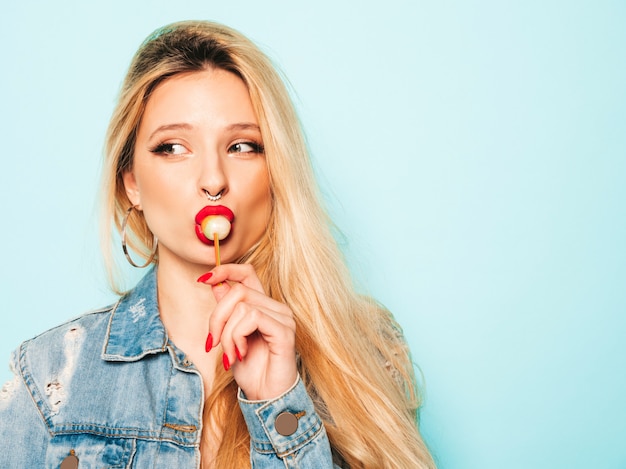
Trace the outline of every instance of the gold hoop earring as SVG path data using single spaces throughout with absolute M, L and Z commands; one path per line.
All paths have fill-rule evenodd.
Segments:
M 158 244 L 158 240 L 155 236 L 154 241 L 154 249 L 153 251 L 145 263 L 146 264 L 140 265 L 136 264 L 131 258 L 127 248 L 126 241 L 126 228 L 129 217 L 133 209 L 135 209 L 135 206 L 131 206 L 127 211 L 122 223 L 121 232 L 121 238 L 122 248 L 125 256 L 127 260 L 133 267 L 140 268 L 144 268 L 151 264 L 155 257 L 157 250 Z

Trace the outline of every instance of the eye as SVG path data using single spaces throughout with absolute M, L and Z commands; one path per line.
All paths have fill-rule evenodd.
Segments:
M 228 149 L 228 153 L 239 153 L 258 154 L 262 154 L 264 151 L 263 145 L 255 142 L 239 142 L 234 144 Z
M 182 155 L 188 152 L 184 145 L 177 143 L 161 143 L 155 147 L 150 151 L 155 154 L 164 155 L 174 155 L 172 156 Z

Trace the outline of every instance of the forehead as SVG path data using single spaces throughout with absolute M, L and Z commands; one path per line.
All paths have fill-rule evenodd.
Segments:
M 249 92 L 243 80 L 235 74 L 221 69 L 210 68 L 205 70 L 178 74 L 166 79 L 153 90 L 148 99 L 140 127 L 156 125 L 161 125 L 166 121 L 185 122 L 198 125 L 227 125 L 237 122 L 257 123 Z

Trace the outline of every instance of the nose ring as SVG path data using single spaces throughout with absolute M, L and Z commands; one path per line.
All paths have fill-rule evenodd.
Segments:
M 222 196 L 223 190 L 221 190 L 215 195 L 210 194 L 210 193 L 208 190 L 204 189 L 203 190 L 208 200 L 212 201 L 213 202 L 218 201 Z

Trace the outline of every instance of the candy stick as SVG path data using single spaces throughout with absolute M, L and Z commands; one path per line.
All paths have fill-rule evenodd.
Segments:
M 216 266 L 220 266 L 221 262 L 220 261 L 220 259 L 219 238 L 217 233 L 214 233 L 214 238 L 215 258 L 215 264 Z

